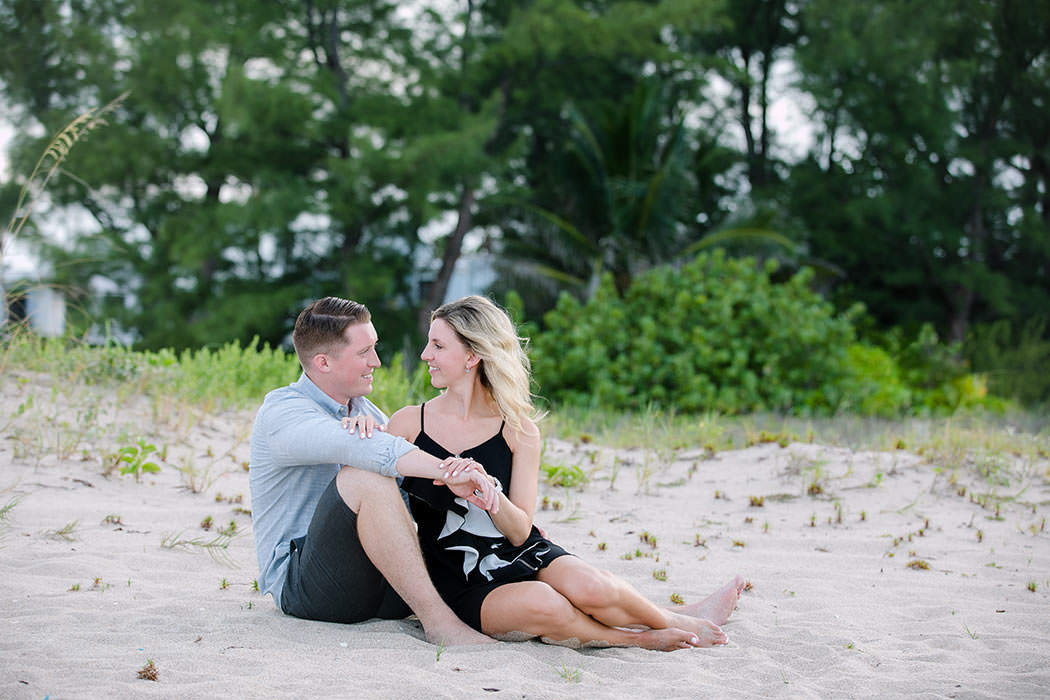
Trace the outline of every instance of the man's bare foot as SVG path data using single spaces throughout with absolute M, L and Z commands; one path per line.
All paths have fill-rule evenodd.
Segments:
M 746 581 L 739 573 L 722 587 L 700 602 L 684 606 L 678 606 L 666 609 L 675 614 L 679 614 L 694 618 L 698 618 L 711 621 L 716 625 L 722 625 L 728 620 L 736 605 L 746 585 Z
M 497 643 L 494 639 L 475 630 L 457 619 L 454 623 L 450 623 L 443 625 L 433 625 L 429 628 L 424 628 L 425 635 L 428 642 L 436 645 L 447 646 L 482 644 Z

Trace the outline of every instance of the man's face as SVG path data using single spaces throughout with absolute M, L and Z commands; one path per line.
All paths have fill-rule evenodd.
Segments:
M 353 398 L 367 395 L 372 390 L 373 378 L 373 370 L 382 365 L 376 352 L 377 334 L 371 322 L 352 324 L 345 329 L 344 334 L 348 344 L 324 355 L 327 359 L 323 390 L 340 403 L 345 403 Z

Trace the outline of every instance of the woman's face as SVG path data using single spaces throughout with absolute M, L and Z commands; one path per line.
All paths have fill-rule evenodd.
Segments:
M 432 321 L 428 335 L 428 341 L 420 356 L 423 361 L 427 363 L 432 385 L 437 388 L 445 388 L 457 380 L 470 375 L 466 367 L 473 369 L 476 364 L 476 357 L 466 348 L 450 325 L 441 318 Z

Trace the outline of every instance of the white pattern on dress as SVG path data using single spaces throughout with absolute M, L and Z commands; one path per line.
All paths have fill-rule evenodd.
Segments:
M 438 538 L 438 541 L 460 530 L 482 537 L 493 538 L 504 538 L 503 534 L 494 525 L 488 513 L 465 499 L 457 497 L 454 502 L 467 510 L 465 517 L 451 510 L 446 511 L 446 522 Z M 475 548 L 464 545 L 445 547 L 446 551 L 460 551 L 464 553 L 463 570 L 465 578 L 478 566 L 480 555 Z M 479 571 L 486 579 L 491 581 L 492 577 L 489 572 L 509 564 L 494 554 L 490 554 L 483 559 Z

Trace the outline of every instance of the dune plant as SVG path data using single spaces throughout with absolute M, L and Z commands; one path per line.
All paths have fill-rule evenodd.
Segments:
M 165 549 L 204 549 L 213 559 L 222 564 L 234 567 L 234 563 L 228 552 L 229 546 L 235 536 L 231 534 L 221 534 L 211 539 L 196 537 L 188 539 L 181 536 L 181 532 L 164 537 L 161 542 L 161 547 Z
M 157 681 L 159 680 L 159 671 L 153 659 L 147 659 L 146 663 L 137 673 L 137 677 L 144 680 Z
M 581 668 L 575 668 L 571 669 L 564 664 L 559 674 L 567 682 L 577 683 L 581 682 L 582 672 Z
M 72 541 L 76 539 L 76 535 L 75 535 L 79 522 L 74 520 L 57 529 L 46 531 L 45 535 L 53 539 L 61 539 L 67 541 Z
M 93 130 L 106 123 L 106 116 L 117 110 L 130 93 L 125 92 L 103 106 L 92 108 L 76 117 L 58 132 L 48 143 L 29 176 L 22 185 L 17 196 L 14 209 L 6 226 L 0 230 L 0 292 L 3 288 L 4 258 L 8 251 L 8 246 L 24 229 L 52 179 L 63 171 L 62 166 L 75 144 Z M 5 321 L 9 315 L 8 301 L 5 293 L 3 312 Z
M 148 458 L 157 451 L 156 446 L 139 437 L 134 446 L 124 446 L 111 456 L 114 467 L 119 469 L 121 475 L 133 475 L 136 481 L 140 481 L 144 473 L 156 473 L 160 471 L 160 466 Z
M 579 465 L 562 465 L 543 463 L 540 467 L 541 473 L 550 485 L 558 487 L 567 487 L 582 486 L 586 484 L 589 480 L 588 476 Z
M 12 497 L 2 506 L 0 506 L 0 542 L 2 542 L 10 525 L 10 521 L 11 513 L 17 505 L 19 500 L 17 497 Z

